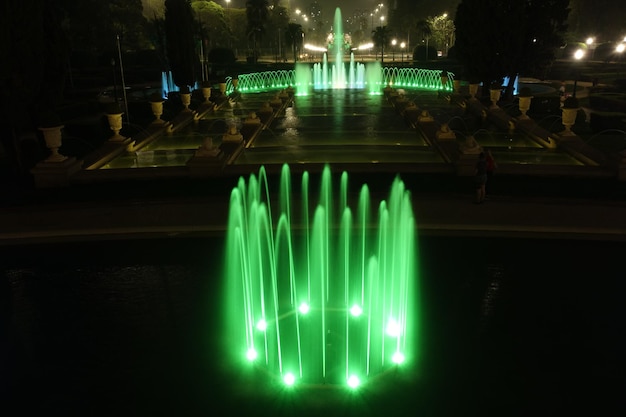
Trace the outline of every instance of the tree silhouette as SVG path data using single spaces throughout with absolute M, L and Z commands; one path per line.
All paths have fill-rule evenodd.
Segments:
M 546 0 L 539 2 L 528 0 L 511 0 L 504 2 L 497 0 L 463 0 L 457 8 L 455 21 L 456 33 L 456 42 L 455 47 L 459 62 L 464 65 L 465 73 L 474 81 L 481 81 L 486 86 L 494 82 L 500 82 L 507 76 L 513 79 L 519 74 L 543 78 L 543 73 L 555 59 L 557 49 L 562 44 L 566 26 L 569 0 Z M 512 83 L 510 83 L 507 95 L 512 93 Z M 487 95 L 486 88 L 482 94 Z
M 385 26 L 378 26 L 372 33 L 372 40 L 375 46 L 379 47 L 381 51 L 381 65 L 384 61 L 384 51 L 385 45 L 389 44 L 390 33 L 389 29 Z
M 187 0 L 165 0 L 165 26 L 167 55 L 171 70 L 174 83 L 180 88 L 193 86 L 196 80 L 195 71 L 198 63 L 195 51 L 194 38 L 194 32 L 195 24 L 191 7 Z
M 419 20 L 416 24 L 416 29 L 421 38 L 425 39 L 426 41 L 426 60 L 428 60 L 429 59 L 428 54 L 428 44 L 429 40 L 432 35 L 432 28 L 428 20 L 424 19 L 423 20 Z
M 262 38 L 266 31 L 265 26 L 266 23 L 269 18 L 269 5 L 267 0 L 247 0 L 246 5 L 247 29 L 247 34 L 249 39 L 252 39 L 253 45 L 253 58 L 255 62 L 258 57 L 257 42 Z
M 302 47 L 303 38 L 303 34 L 302 25 L 294 23 L 289 23 L 286 29 L 285 34 L 285 39 L 288 46 L 292 48 L 293 58 L 295 63 L 297 60 L 297 50 Z

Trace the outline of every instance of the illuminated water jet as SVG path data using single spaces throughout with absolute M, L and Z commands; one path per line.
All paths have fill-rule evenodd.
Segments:
M 321 174 L 317 201 L 309 194 L 310 178 L 308 172 L 303 172 L 298 193 L 292 190 L 292 177 L 288 165 L 283 165 L 277 196 L 270 192 L 270 184 L 264 167 L 246 181 L 241 178 L 231 194 L 225 259 L 228 345 L 238 363 L 245 358 L 289 384 L 327 384 L 356 387 L 372 377 L 416 359 L 417 320 L 414 292 L 418 279 L 416 229 L 409 192 L 398 177 L 393 181 L 388 199 L 380 202 L 375 216 L 367 184 L 362 186 L 356 195 L 349 194 L 348 173 L 341 173 L 337 196 L 333 194 L 330 166 L 326 166 Z

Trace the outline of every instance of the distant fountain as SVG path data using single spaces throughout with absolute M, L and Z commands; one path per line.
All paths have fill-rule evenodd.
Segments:
M 382 73 L 380 63 L 371 63 L 365 64 L 355 62 L 353 53 L 351 53 L 347 67 L 344 58 L 343 41 L 344 37 L 341 10 L 336 7 L 334 19 L 334 37 L 333 46 L 330 55 L 335 58 L 333 62 L 328 63 L 328 54 L 324 53 L 322 62 L 311 65 L 303 63 L 296 64 L 295 70 L 296 90 L 298 95 L 306 95 L 312 89 L 363 89 L 367 87 L 369 91 L 378 93 L 382 86 Z M 370 65 L 377 68 L 370 70 Z
M 415 362 L 417 354 L 415 350 L 417 324 L 415 288 L 418 284 L 416 229 L 410 196 L 399 177 L 393 181 L 388 200 L 380 202 L 376 214 L 367 185 L 362 186 L 354 207 L 350 207 L 347 173 L 341 174 L 338 198 L 333 197 L 330 167 L 326 166 L 321 175 L 317 202 L 309 192 L 309 173 L 304 171 L 298 194 L 292 193 L 292 178 L 288 165 L 283 165 L 278 195 L 271 195 L 269 182 L 263 166 L 257 176 L 251 175 L 248 182 L 241 178 L 231 194 L 225 260 L 226 284 L 227 348 L 235 355 L 234 364 L 246 359 L 289 385 L 327 384 L 354 388 L 371 378 L 397 366 Z

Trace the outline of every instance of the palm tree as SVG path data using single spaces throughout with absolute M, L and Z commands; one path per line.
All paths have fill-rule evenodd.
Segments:
M 255 63 L 258 56 L 257 45 L 257 38 L 261 38 L 265 32 L 265 25 L 269 17 L 269 5 L 268 0 L 246 0 L 247 36 L 253 40 L 253 59 Z
M 385 45 L 389 42 L 390 33 L 389 29 L 385 26 L 378 26 L 372 33 L 372 39 L 375 46 L 380 47 L 381 53 L 381 65 L 384 60 L 384 49 Z
M 294 63 L 297 61 L 297 51 L 301 46 L 303 39 L 303 34 L 302 25 L 294 23 L 289 23 L 286 30 L 285 35 L 286 44 L 292 48 Z
M 426 60 L 428 60 L 428 42 L 433 33 L 432 31 L 432 27 L 429 21 L 427 20 L 421 20 L 416 23 L 416 29 L 421 37 L 426 40 Z

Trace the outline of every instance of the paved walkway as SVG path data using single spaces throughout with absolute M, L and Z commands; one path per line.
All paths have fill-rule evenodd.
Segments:
M 0 245 L 110 239 L 122 239 L 148 237 L 223 236 L 226 227 L 228 214 L 228 192 L 223 191 L 212 195 L 198 191 L 192 194 L 181 192 L 134 196 L 131 188 L 116 195 L 109 190 L 90 189 L 97 198 L 38 197 L 26 202 L 16 203 L 0 210 Z M 453 189 L 440 191 L 424 190 L 409 182 L 406 187 L 411 191 L 419 233 L 427 235 L 527 237 L 602 239 L 626 241 L 626 200 L 620 195 L 610 197 L 531 195 L 525 192 L 496 195 L 481 205 L 472 204 L 472 189 L 461 192 Z M 372 192 L 373 200 L 384 198 Z M 225 191 L 229 186 L 222 184 Z

